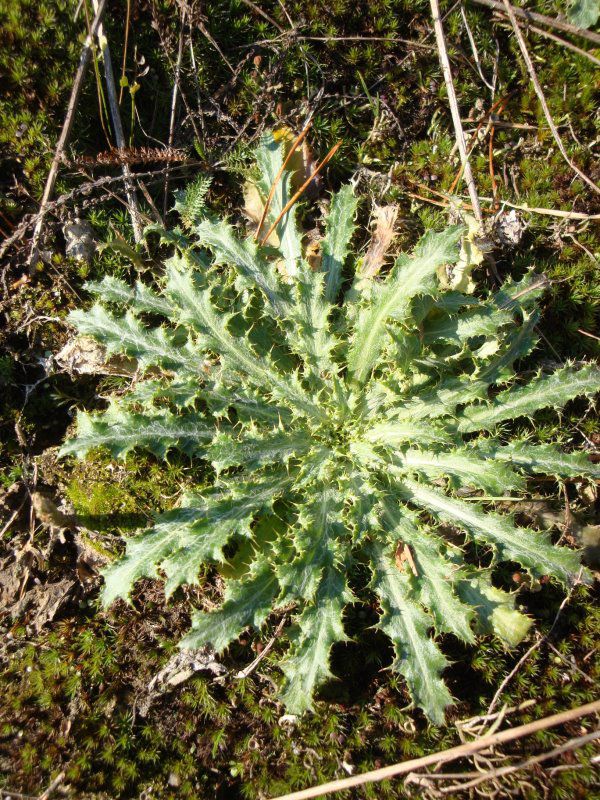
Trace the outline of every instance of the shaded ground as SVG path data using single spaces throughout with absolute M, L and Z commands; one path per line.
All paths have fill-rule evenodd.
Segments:
M 1 652 L 0 771 L 5 788 L 36 796 L 63 770 L 63 790 L 72 797 L 265 797 L 457 744 L 456 729 L 433 730 L 410 708 L 402 682 L 385 671 L 392 656 L 379 636 L 363 632 L 374 620 L 375 608 L 357 604 L 348 620 L 349 633 L 361 631 L 360 641 L 334 650 L 335 681 L 323 690 L 316 714 L 292 725 L 273 695 L 283 646 L 278 643 L 247 680 L 235 678 L 273 633 L 277 619 L 260 635 L 240 641 L 223 660 L 225 675 L 201 672 L 165 694 L 149 697 L 148 684 L 169 659 L 194 605 L 220 591 L 209 573 L 202 590 L 181 592 L 166 606 L 159 582 L 141 583 L 130 608 L 121 603 L 108 613 L 97 612 L 98 566 L 120 548 L 121 535 L 142 526 L 154 510 L 170 507 L 181 487 L 199 480 L 198 468 L 182 457 L 165 466 L 140 455 L 116 466 L 100 453 L 86 463 L 57 462 L 54 449 L 64 437 L 76 406 L 91 408 L 127 379 L 71 376 L 52 359 L 71 335 L 62 320 L 68 310 L 86 303 L 83 279 L 109 274 L 133 278 L 135 270 L 121 253 L 105 251 L 88 266 L 65 257 L 61 224 L 78 215 L 91 221 L 98 241 L 120 237 L 132 241 L 120 182 L 83 193 L 77 187 L 120 172 L 96 154 L 109 150 L 109 121 L 102 126 L 94 70 L 90 71 L 55 196 L 76 195 L 49 214 L 41 266 L 31 275 L 26 265 L 29 228 L 7 253 L 2 269 L 1 396 L 2 574 L 5 638 Z M 372 202 L 400 204 L 397 247 L 411 243 L 425 227 L 447 220 L 447 211 L 427 202 L 450 190 L 458 167 L 445 92 L 430 26 L 428 3 L 348 2 L 319 3 L 260 3 L 271 23 L 240 1 L 187 6 L 183 26 L 181 5 L 132 1 L 122 113 L 131 147 L 162 148 L 168 142 L 173 80 L 181 36 L 181 84 L 171 145 L 186 158 L 166 166 L 155 153 L 137 152 L 132 169 L 141 173 L 156 211 L 142 198 L 139 204 L 149 219 L 172 208 L 172 192 L 201 171 L 215 176 L 209 202 L 230 214 L 241 204 L 240 179 L 248 172 L 250 147 L 265 126 L 288 125 L 298 131 L 309 109 L 314 112 L 311 148 L 322 156 L 340 138 L 344 143 L 323 179 L 322 196 L 353 174 L 360 181 L 362 227 L 367 229 Z M 467 4 L 467 17 L 485 79 L 498 75 L 494 99 L 481 78 L 459 8 L 452 9 L 445 22 L 465 130 L 473 132 L 482 120 L 486 136 L 472 151 L 478 190 L 519 205 L 600 214 L 600 198 L 576 180 L 556 149 L 508 32 L 487 10 Z M 9 236 L 37 206 L 63 116 L 85 29 L 72 4 L 6 0 L 0 11 L 0 68 L 3 79 L 0 188 L 0 230 Z M 597 228 L 593 222 L 524 214 L 528 227 L 518 247 L 495 252 L 497 273 L 518 275 L 532 264 L 551 279 L 541 326 L 544 342 L 523 368 L 597 355 L 599 281 Z M 517 716 L 521 722 L 592 700 L 598 679 L 598 613 L 591 593 L 578 588 L 553 630 L 550 644 L 543 644 L 518 671 L 502 698 L 513 705 L 536 696 L 538 703 Z M 598 68 L 579 55 L 530 33 L 528 38 L 550 107 L 573 158 L 598 183 Z M 449 721 L 485 712 L 498 686 L 532 641 L 510 654 L 486 638 L 478 648 L 464 648 L 448 636 L 443 648 L 454 662 L 447 679 L 458 702 Z M 550 411 L 526 426 L 539 441 L 555 440 L 589 450 L 600 441 L 595 413 L 581 402 L 559 417 Z M 590 767 L 555 773 L 533 772 L 514 796 L 584 798 L 599 790 Z M 548 585 L 539 592 L 522 591 L 518 601 L 536 618 L 541 635 L 550 630 L 564 596 Z M 116 70 L 121 73 L 126 5 L 110 2 L 106 22 Z M 597 497 L 588 487 L 568 486 L 569 507 L 583 525 L 597 522 Z M 88 533 L 55 516 L 52 507 L 32 512 L 30 495 L 38 490 L 77 515 Z M 580 723 L 530 740 L 526 752 L 545 750 L 579 732 Z M 492 181 L 486 116 L 497 98 L 507 99 L 493 134 Z M 351 797 L 402 797 L 411 790 L 392 784 L 362 789 Z M 161 252 L 151 252 L 143 269 L 159 275 Z M 556 485 L 534 484 L 534 495 L 557 497 Z M 553 15 L 563 10 L 555 3 L 536 3 L 536 10 Z M 302 201 L 308 228 L 316 199 Z M 587 764 L 591 747 L 567 758 Z M 361 37 L 343 41 L 318 41 L 304 37 Z M 47 525 L 66 524 L 64 535 Z M 498 577 L 511 586 L 511 571 Z M 482 270 L 481 283 L 495 279 Z M 507 753 L 525 752 L 517 743 Z

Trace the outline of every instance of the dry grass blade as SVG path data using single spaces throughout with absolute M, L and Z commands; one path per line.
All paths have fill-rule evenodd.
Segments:
M 116 144 L 118 149 L 125 149 L 126 145 L 120 113 L 109 45 L 101 22 L 96 33 L 103 61 L 107 94 Z M 143 240 L 142 227 L 135 189 L 128 164 L 124 163 L 122 169 L 128 208 L 132 224 L 135 242 L 139 243 Z M 98 0 L 92 0 L 94 9 L 97 15 L 99 7 Z
M 181 18 L 179 35 L 177 60 L 175 65 L 174 76 L 174 81 L 171 100 L 169 131 L 168 142 L 168 149 L 172 149 L 173 145 L 174 137 L 175 120 L 177 107 L 177 101 L 183 51 L 184 36 L 183 38 L 186 16 L 186 9 L 184 5 L 181 12 Z M 166 216 L 167 211 L 169 188 L 170 171 L 168 168 L 165 177 L 165 182 L 163 212 L 163 216 Z
M 464 177 L 468 190 L 475 218 L 481 222 L 481 212 L 479 200 L 469 160 L 454 86 L 441 18 L 441 14 L 438 0 L 430 0 L 433 23 L 439 55 L 445 82 L 454 126 L 457 145 L 460 154 Z
M 557 209 L 529 206 L 520 204 L 516 204 L 502 198 L 500 204 L 514 209 L 532 214 L 537 214 L 547 216 L 551 216 L 563 219 L 586 221 L 595 221 L 600 220 L 600 214 L 589 214 L 584 212 L 572 211 L 566 211 L 561 209 Z M 494 203 L 494 198 L 483 196 L 480 199 L 485 202 Z
M 370 783 L 384 780 L 429 766 L 444 764 L 523 737 L 567 723 L 585 716 L 600 713 L 600 700 L 516 727 L 497 732 L 447 750 L 346 778 L 329 782 L 318 786 L 277 797 L 273 800 L 306 800 Z

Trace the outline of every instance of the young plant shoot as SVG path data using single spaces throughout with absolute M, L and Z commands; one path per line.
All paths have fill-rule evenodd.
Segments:
M 493 510 L 490 501 L 526 493 L 528 475 L 600 476 L 585 455 L 507 437 L 505 423 L 599 390 L 600 369 L 575 363 L 522 381 L 514 364 L 534 349 L 540 279 L 532 275 L 479 296 L 444 289 L 439 276 L 459 261 L 463 227 L 427 232 L 410 254 L 400 255 L 385 275 L 365 275 L 352 245 L 357 199 L 350 184 L 332 196 L 319 261 L 309 263 L 293 207 L 283 215 L 266 243 L 258 243 L 207 211 L 199 188 L 178 204 L 186 229 L 160 235 L 176 247 L 156 290 L 140 281 L 133 287 L 110 276 L 88 286 L 100 303 L 70 316 L 79 333 L 97 338 L 109 353 L 136 358 L 142 379 L 101 413 L 79 413 L 77 436 L 65 443 L 61 453 L 83 455 L 100 445 L 119 458 L 140 447 L 164 459 L 174 447 L 207 463 L 207 485 L 185 495 L 177 508 L 158 516 L 152 527 L 128 540 L 126 554 L 105 571 L 104 604 L 129 596 L 138 578 L 164 577 L 166 595 L 197 581 L 201 565 L 209 564 L 226 572 L 224 599 L 217 610 L 197 612 L 181 647 L 196 648 L 210 644 L 221 654 L 247 627 L 260 628 L 274 610 L 294 609 L 280 695 L 290 713 L 311 709 L 317 687 L 330 677 L 331 646 L 346 639 L 344 607 L 357 601 L 358 577 L 369 573 L 363 596 L 376 596 L 380 612 L 378 626 L 394 644 L 394 669 L 403 675 L 413 700 L 438 725 L 453 700 L 442 676 L 448 662 L 435 640 L 436 633 L 450 633 L 471 644 L 477 633 L 494 633 L 510 646 L 520 642 L 532 621 L 515 608 L 515 597 L 492 583 L 494 565 L 510 561 L 536 579 L 548 576 L 566 587 L 584 578 L 578 552 L 553 544 L 548 534 L 520 527 L 510 515 Z M 286 153 L 270 134 L 258 147 L 258 193 L 265 202 Z M 269 231 L 292 195 L 292 174 L 285 170 L 276 187 L 262 231 Z M 491 566 L 483 568 L 478 559 L 492 554 Z

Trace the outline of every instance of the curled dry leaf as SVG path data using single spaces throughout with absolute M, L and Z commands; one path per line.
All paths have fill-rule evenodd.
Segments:
M 59 509 L 56 505 L 46 494 L 39 492 L 33 492 L 31 496 L 32 504 L 35 515 L 40 523 L 52 528 L 69 528 L 75 524 L 75 516 L 71 514 L 66 514 Z
M 147 714 L 154 700 L 160 695 L 171 690 L 178 685 L 184 682 L 197 672 L 203 671 L 212 673 L 216 677 L 223 675 L 226 671 L 225 667 L 217 661 L 215 652 L 210 646 L 197 649 L 183 649 L 174 654 L 162 670 L 155 675 L 147 686 L 147 692 L 138 705 L 138 712 L 143 718 Z
M 53 583 L 36 585 L 25 593 L 22 598 L 12 605 L 8 612 L 14 621 L 25 616 L 25 621 L 37 634 L 45 624 L 52 621 L 71 597 L 76 586 L 76 581 L 69 579 L 64 579 Z
M 65 251 L 66 255 L 79 261 L 90 263 L 95 252 L 97 244 L 94 237 L 94 232 L 90 223 L 84 220 L 78 218 L 62 227 L 66 243 Z
M 379 273 L 384 262 L 395 234 L 394 227 L 396 223 L 399 209 L 396 205 L 380 206 L 375 205 L 373 212 L 373 233 L 371 241 L 360 270 L 362 276 L 371 279 Z

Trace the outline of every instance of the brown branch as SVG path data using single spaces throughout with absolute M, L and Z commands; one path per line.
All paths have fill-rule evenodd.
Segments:
M 503 4 L 510 21 L 530 77 L 539 100 L 545 117 L 554 139 L 565 161 L 576 174 L 591 188 L 596 192 L 600 194 L 600 188 L 572 161 L 567 152 L 551 114 L 544 94 L 538 79 L 536 71 L 528 51 L 524 37 L 515 15 L 513 8 L 507 0 L 503 0 Z
M 600 700 L 553 715 L 516 727 L 497 732 L 447 750 L 367 772 L 359 775 L 352 776 L 274 798 L 273 800 L 306 800 L 370 783 L 377 782 L 401 775 L 429 766 L 447 763 L 532 734 L 573 721 L 582 717 L 600 712 Z
M 92 51 L 93 38 L 101 24 L 107 0 L 100 0 L 88 35 L 83 46 L 78 67 L 73 84 L 62 129 L 56 147 L 55 152 L 45 186 L 32 236 L 29 263 L 30 270 L 35 267 L 39 259 L 39 243 L 42 232 L 47 207 L 54 190 L 61 160 L 70 135 L 79 98 Z

